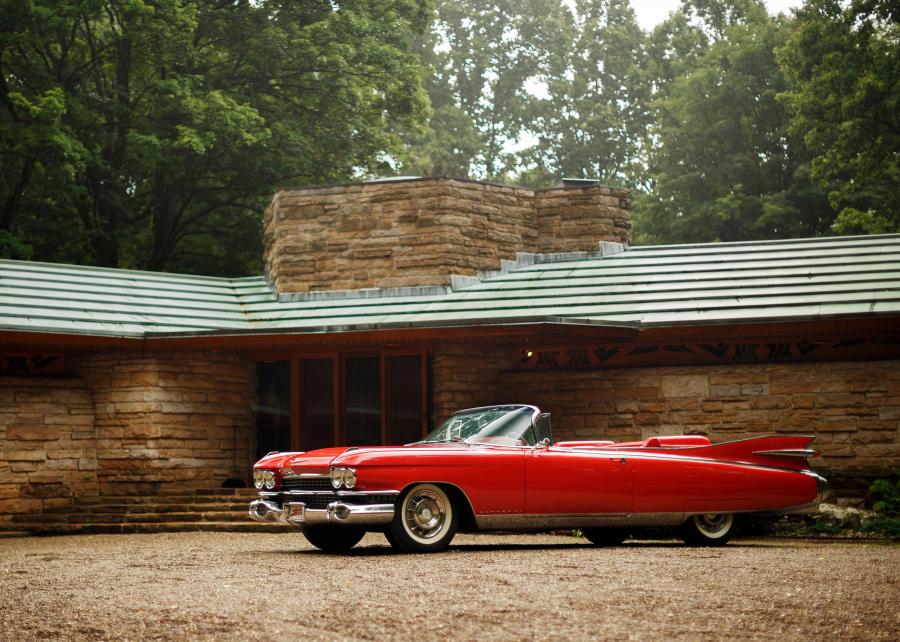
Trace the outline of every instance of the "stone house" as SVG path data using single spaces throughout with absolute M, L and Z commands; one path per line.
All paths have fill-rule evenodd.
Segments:
M 536 190 L 448 178 L 422 178 L 278 191 L 265 212 L 265 276 L 231 279 L 2 260 L 0 268 L 0 525 L 102 496 L 144 496 L 246 483 L 252 462 L 265 451 L 413 441 L 456 409 L 494 403 L 528 401 L 552 413 L 556 438 L 636 439 L 663 433 L 703 433 L 718 441 L 774 432 L 814 434 L 823 458 L 815 463 L 842 495 L 859 496 L 872 477 L 887 475 L 900 456 L 900 235 L 629 248 L 629 192 L 586 181 L 565 181 L 552 189 Z

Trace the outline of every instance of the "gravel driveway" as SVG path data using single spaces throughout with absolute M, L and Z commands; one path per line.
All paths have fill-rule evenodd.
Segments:
M 721 549 L 693 549 L 674 542 L 634 542 L 612 549 L 592 548 L 583 539 L 546 535 L 459 535 L 448 552 L 434 555 L 395 555 L 380 535 L 369 534 L 350 556 L 331 556 L 312 550 L 300 534 L 181 533 L 150 535 L 109 535 L 0 539 L 0 637 L 5 640 L 72 639 L 186 640 L 405 639 L 722 639 L 855 639 L 896 640 L 900 624 L 900 547 L 876 543 L 809 542 L 780 540 L 739 540 Z

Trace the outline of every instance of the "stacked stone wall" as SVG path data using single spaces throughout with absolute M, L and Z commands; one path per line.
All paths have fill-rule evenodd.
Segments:
M 4 377 L 0 381 L 0 526 L 10 523 L 16 514 L 37 513 L 71 504 L 75 497 L 96 495 L 98 491 L 96 471 L 96 440 L 93 400 L 82 379 L 39 379 Z
M 656 368 L 551 372 L 509 371 L 500 374 L 497 402 L 527 400 L 552 413 L 554 435 L 557 440 L 602 438 L 629 440 L 667 433 L 707 434 L 714 442 L 772 433 L 815 434 L 814 446 L 823 456 L 812 464 L 830 475 L 834 485 L 843 491 L 862 493 L 870 478 L 889 475 L 892 467 L 900 464 L 900 360 L 873 362 L 835 362 L 787 365 L 735 365 L 723 367 Z
M 482 345 L 447 345 L 436 349 L 433 353 L 432 363 L 433 405 L 433 418 L 436 425 L 455 412 L 463 409 L 498 403 L 497 399 L 501 396 L 498 387 L 499 374 L 512 366 L 512 350 Z
M 95 406 L 97 443 L 97 479 L 101 495 L 147 494 L 176 489 L 216 488 L 227 478 L 246 479 L 255 454 L 255 422 L 252 407 L 255 391 L 255 373 L 252 362 L 241 355 L 200 352 L 174 352 L 149 355 L 134 353 L 98 353 L 70 360 L 87 383 Z
M 560 188 L 541 190 L 535 193 L 535 201 L 537 228 L 537 243 L 535 252 L 544 253 L 594 251 L 599 241 L 604 240 L 628 244 L 630 236 L 629 196 L 627 191 L 598 187 L 580 189 Z
M 529 189 L 449 179 L 423 179 L 279 191 L 265 212 L 265 269 L 279 293 L 450 285 L 451 275 L 476 276 L 479 270 L 498 270 L 501 259 L 514 260 L 517 252 L 596 251 L 600 240 L 628 242 L 628 191 L 599 186 L 536 191 Z

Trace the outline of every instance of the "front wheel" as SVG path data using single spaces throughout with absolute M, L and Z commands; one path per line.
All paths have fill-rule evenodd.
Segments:
M 346 553 L 364 537 L 365 531 L 358 528 L 346 526 L 308 526 L 303 528 L 303 533 L 310 544 L 328 553 Z
M 681 537 L 688 545 L 697 546 L 720 546 L 726 544 L 734 533 L 734 514 L 705 514 L 691 516 L 682 526 L 680 530 Z
M 438 486 L 431 484 L 419 484 L 410 488 L 403 496 L 399 503 L 397 511 L 386 535 L 392 546 L 404 552 L 436 552 L 446 549 L 455 535 L 458 522 L 458 514 L 445 491 Z

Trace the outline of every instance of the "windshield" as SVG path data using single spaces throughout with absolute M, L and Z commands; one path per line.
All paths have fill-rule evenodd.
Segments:
M 497 406 L 470 410 L 452 415 L 439 427 L 433 431 L 422 441 L 416 443 L 436 443 L 457 442 L 522 446 L 532 446 L 536 443 L 532 424 L 533 408 L 525 406 Z

